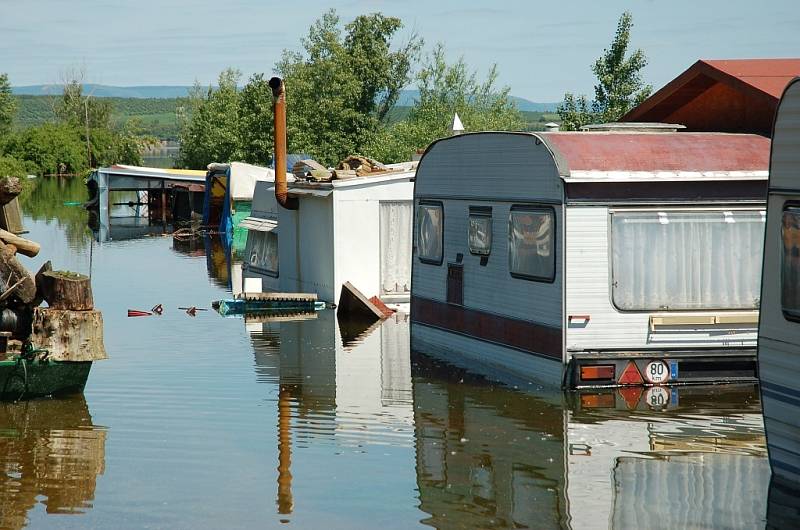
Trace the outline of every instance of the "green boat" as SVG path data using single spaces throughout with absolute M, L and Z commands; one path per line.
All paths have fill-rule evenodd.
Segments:
M 31 360 L 19 355 L 10 359 L 0 361 L 0 400 L 4 401 L 79 393 L 83 392 L 93 361 L 55 361 L 35 359 Z

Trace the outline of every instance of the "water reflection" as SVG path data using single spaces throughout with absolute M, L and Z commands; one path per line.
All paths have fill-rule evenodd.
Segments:
M 95 493 L 97 477 L 104 473 L 106 431 L 94 425 L 85 400 L 81 395 L 70 399 L 48 399 L 17 403 L 0 403 L 0 461 L 4 474 L 0 490 L 0 528 L 23 528 L 28 522 L 27 514 L 38 504 L 45 505 L 47 514 L 82 513 L 91 508 Z
M 421 509 L 430 515 L 423 522 L 437 528 L 479 527 L 484 528 L 532 527 L 541 528 L 752 528 L 763 526 L 769 473 L 757 388 L 680 389 L 681 405 L 662 411 L 629 410 L 624 404 L 619 408 L 595 408 L 608 401 L 566 397 L 508 389 L 421 355 L 414 356 L 414 395 L 418 482 Z

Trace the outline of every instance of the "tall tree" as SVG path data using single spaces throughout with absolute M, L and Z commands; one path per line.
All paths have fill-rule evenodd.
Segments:
M 395 162 L 409 160 L 414 151 L 425 147 L 434 140 L 450 134 L 454 113 L 458 114 L 466 128 L 475 131 L 520 130 L 525 125 L 522 116 L 510 98 L 508 87 L 496 87 L 498 72 L 496 65 L 491 68 L 485 79 L 479 80 L 476 72 L 471 70 L 462 57 L 450 65 L 446 60 L 444 45 L 438 44 L 427 57 L 416 77 L 419 96 L 407 118 L 385 129 L 370 142 L 367 154 L 385 162 Z
M 179 117 L 181 124 L 179 137 L 181 148 L 176 164 L 181 167 L 204 169 L 210 162 L 226 162 L 234 159 L 237 149 L 237 127 L 239 116 L 239 95 L 237 85 L 242 73 L 235 69 L 229 68 L 219 74 L 217 88 L 209 87 L 205 89 L 196 83 L 188 98 L 183 103 Z
M 396 34 L 403 26 L 399 19 L 379 14 L 363 15 L 341 28 L 340 21 L 334 10 L 330 10 L 312 25 L 302 42 L 303 52 L 285 52 L 276 67 L 287 83 L 287 121 L 290 150 L 310 153 L 321 162 L 331 165 L 350 154 L 360 153 L 380 128 L 390 109 L 396 101 L 400 91 L 411 79 L 411 68 L 421 49 L 422 41 L 414 35 L 396 49 L 392 45 Z
M 646 99 L 652 91 L 652 86 L 645 84 L 642 78 L 641 71 L 647 64 L 646 56 L 641 49 L 637 49 L 628 56 L 631 29 L 633 25 L 632 15 L 626 11 L 620 17 L 615 35 L 610 47 L 604 51 L 591 68 L 598 81 L 594 88 L 595 96 L 589 112 L 585 96 L 576 97 L 568 92 L 558 110 L 564 129 L 573 130 L 590 123 L 609 122 L 615 121 Z
M 16 111 L 16 102 L 12 94 L 10 83 L 6 72 L 0 75 L 0 137 L 10 132 Z

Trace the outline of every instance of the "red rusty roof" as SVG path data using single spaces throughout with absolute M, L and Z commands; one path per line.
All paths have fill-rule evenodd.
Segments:
M 563 132 L 538 133 L 553 151 L 557 160 L 567 167 L 559 167 L 563 175 L 577 171 L 618 172 L 670 172 L 674 173 L 721 172 L 741 172 L 768 171 L 771 141 L 763 136 L 747 134 L 701 133 L 678 132 L 672 133 Z
M 753 132 L 769 135 L 775 109 L 784 89 L 792 78 L 800 75 L 800 58 L 783 59 L 699 60 L 678 76 L 620 119 L 624 122 L 679 120 L 691 130 L 730 132 Z

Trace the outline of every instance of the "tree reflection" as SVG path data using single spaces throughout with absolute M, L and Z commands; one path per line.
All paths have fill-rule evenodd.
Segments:
M 94 425 L 83 395 L 67 399 L 47 399 L 16 403 L 0 403 L 0 464 L 4 472 L 0 482 L 0 528 L 21 528 L 27 525 L 27 513 L 39 503 L 45 505 L 47 514 L 82 513 L 91 508 L 95 493 L 97 476 L 104 473 L 106 431 Z

